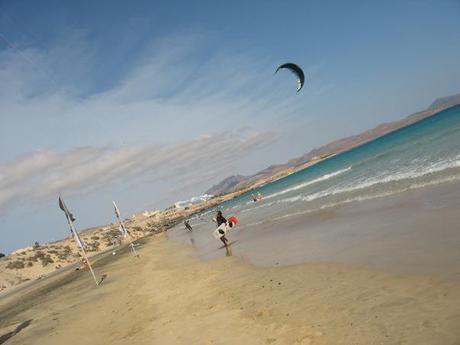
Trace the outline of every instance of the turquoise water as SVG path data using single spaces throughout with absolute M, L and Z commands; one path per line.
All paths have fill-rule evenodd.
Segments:
M 451 181 L 460 180 L 460 106 L 456 106 L 424 120 L 386 135 L 361 146 L 331 158 L 284 178 L 264 186 L 253 192 L 261 192 L 264 196 L 263 200 L 255 203 L 250 200 L 250 192 L 220 206 L 226 214 L 235 214 L 247 222 L 255 222 L 288 217 L 301 213 L 313 212 L 354 202 L 360 202 Z

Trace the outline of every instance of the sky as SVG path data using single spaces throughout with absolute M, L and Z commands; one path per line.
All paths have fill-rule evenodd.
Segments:
M 165 208 L 177 201 L 200 195 L 214 184 L 233 174 L 252 174 L 272 164 L 282 163 L 330 141 L 365 130 L 381 123 L 398 119 L 428 107 L 435 98 L 460 93 L 460 1 L 216 1 L 0 1 L 0 252 L 8 253 L 17 248 L 62 238 L 69 235 L 65 218 L 56 203 L 60 193 L 77 219 L 76 226 L 80 229 L 113 222 L 114 216 L 111 201 L 115 199 L 124 217 L 140 211 Z M 295 62 L 304 69 L 306 76 L 305 88 L 297 94 L 295 77 L 285 70 L 274 75 L 275 67 L 284 62 Z

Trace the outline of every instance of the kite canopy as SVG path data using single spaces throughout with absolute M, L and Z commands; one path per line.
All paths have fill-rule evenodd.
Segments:
M 298 79 L 298 83 L 297 92 L 299 92 L 302 88 L 303 87 L 305 78 L 303 70 L 297 65 L 293 63 L 286 63 L 281 65 L 276 69 L 275 73 L 276 73 L 281 69 L 287 69 L 289 70 L 296 75 Z
M 234 224 L 237 224 L 238 222 L 238 218 L 236 216 L 232 216 L 228 218 L 228 221 Z

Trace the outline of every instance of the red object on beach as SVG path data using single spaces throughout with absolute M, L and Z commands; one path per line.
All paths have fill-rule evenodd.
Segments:
M 228 219 L 228 221 L 234 224 L 237 224 L 238 222 L 238 218 L 235 216 L 230 216 Z

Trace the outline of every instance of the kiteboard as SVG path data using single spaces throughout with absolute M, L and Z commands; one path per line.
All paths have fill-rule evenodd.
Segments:
M 214 237 L 217 239 L 219 239 L 224 236 L 228 233 L 228 228 L 226 224 L 224 223 L 223 222 L 213 233 Z
M 231 228 L 231 226 L 227 224 L 223 223 L 213 232 L 213 236 L 217 239 L 219 239 L 224 236 L 226 236 L 229 231 Z M 238 218 L 235 216 L 230 216 L 227 220 L 228 223 L 232 223 L 232 227 L 236 225 L 238 222 Z
M 230 242 L 226 245 L 229 246 L 230 246 L 237 242 L 237 240 Z M 218 249 L 222 249 L 226 247 L 227 246 L 223 245 L 218 248 Z

